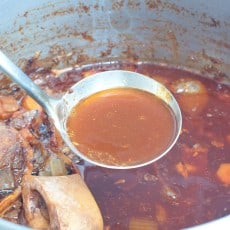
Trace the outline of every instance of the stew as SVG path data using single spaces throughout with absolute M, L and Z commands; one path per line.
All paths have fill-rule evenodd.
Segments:
M 171 91 L 178 101 L 182 111 L 183 121 L 182 131 L 176 144 L 167 155 L 155 163 L 145 167 L 129 170 L 112 170 L 88 165 L 83 161 L 78 159 L 63 143 L 59 135 L 43 110 L 20 89 L 15 84 L 10 84 L 3 79 L 0 90 L 0 129 L 1 133 L 0 142 L 0 217 L 16 223 L 27 225 L 28 221 L 24 214 L 21 187 L 22 180 L 30 175 L 39 176 L 54 176 L 76 174 L 80 170 L 98 205 L 102 214 L 104 223 L 104 229 L 108 230 L 123 229 L 179 229 L 196 225 L 230 214 L 230 115 L 230 87 L 215 80 L 188 71 L 146 63 L 132 63 L 120 62 L 89 65 L 55 75 L 55 71 L 42 69 L 31 61 L 33 69 L 28 64 L 25 70 L 38 85 L 51 94 L 57 96 L 62 94 L 77 81 L 93 73 L 106 70 L 119 69 L 129 70 L 141 73 L 151 77 L 162 83 Z M 62 205 L 68 205 L 64 200 Z M 56 193 L 55 188 L 50 192 Z

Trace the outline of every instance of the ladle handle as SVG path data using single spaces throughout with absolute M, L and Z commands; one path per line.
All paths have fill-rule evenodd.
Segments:
M 33 98 L 52 116 L 54 112 L 54 105 L 56 104 L 56 100 L 50 97 L 35 84 L 22 70 L 18 67 L 1 51 L 0 52 L 0 69 L 15 82 L 19 85 Z

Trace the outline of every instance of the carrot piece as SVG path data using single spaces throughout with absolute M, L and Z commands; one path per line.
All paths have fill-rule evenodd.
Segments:
M 189 173 L 194 172 L 196 171 L 196 167 L 190 164 L 179 162 L 176 164 L 176 169 L 178 173 L 182 175 L 182 176 L 186 178 L 187 176 L 188 178 Z
M 219 167 L 216 174 L 220 181 L 225 184 L 228 185 L 230 185 L 230 163 L 221 163 Z
M 0 202 L 0 216 L 1 218 L 4 214 L 13 204 L 19 197 L 21 194 L 21 188 L 19 185 L 19 187 L 15 189 L 13 193 L 4 198 Z
M 42 111 L 42 107 L 32 98 L 28 95 L 27 94 L 23 100 L 22 105 L 26 110 L 37 110 Z

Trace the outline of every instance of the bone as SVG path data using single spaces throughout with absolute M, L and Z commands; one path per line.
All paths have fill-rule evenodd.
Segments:
M 103 230 L 103 220 L 98 206 L 93 196 L 85 183 L 79 174 L 73 174 L 75 175 L 61 176 L 52 176 L 48 177 L 44 176 L 34 176 L 28 175 L 24 176 L 22 186 L 22 191 L 23 205 L 25 213 L 25 216 L 29 226 L 36 229 L 44 229 L 77 230 Z

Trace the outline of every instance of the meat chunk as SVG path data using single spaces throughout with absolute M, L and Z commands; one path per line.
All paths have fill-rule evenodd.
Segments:
M 0 134 L 1 132 L 0 139 L 0 170 L 4 171 L 7 167 L 12 173 L 14 178 L 14 182 L 17 187 L 20 184 L 22 176 L 25 170 L 26 166 L 26 153 L 24 144 L 22 140 L 18 131 L 11 127 L 7 126 L 3 123 L 0 123 Z M 7 177 L 3 177 L 5 178 L 0 178 L 2 180 L 3 180 Z
M 28 175 L 23 178 L 22 189 L 23 207 L 24 205 L 25 216 L 30 227 L 38 229 L 45 229 L 49 228 L 54 229 L 59 229 L 98 230 L 103 229 L 103 220 L 99 209 L 93 196 L 79 174 L 74 174 L 67 176 L 52 176 L 48 177 L 42 176 L 34 176 Z
M 17 200 L 21 193 L 20 185 L 22 178 L 24 174 L 30 174 L 32 170 L 32 166 L 31 161 L 33 154 L 32 150 L 28 142 L 23 139 L 18 131 L 10 126 L 6 126 L 4 123 L 0 123 L 0 134 L 1 132 L 0 139 L 0 182 L 1 180 L 0 187 L 0 215 L 4 213 L 8 207 L 9 207 Z

